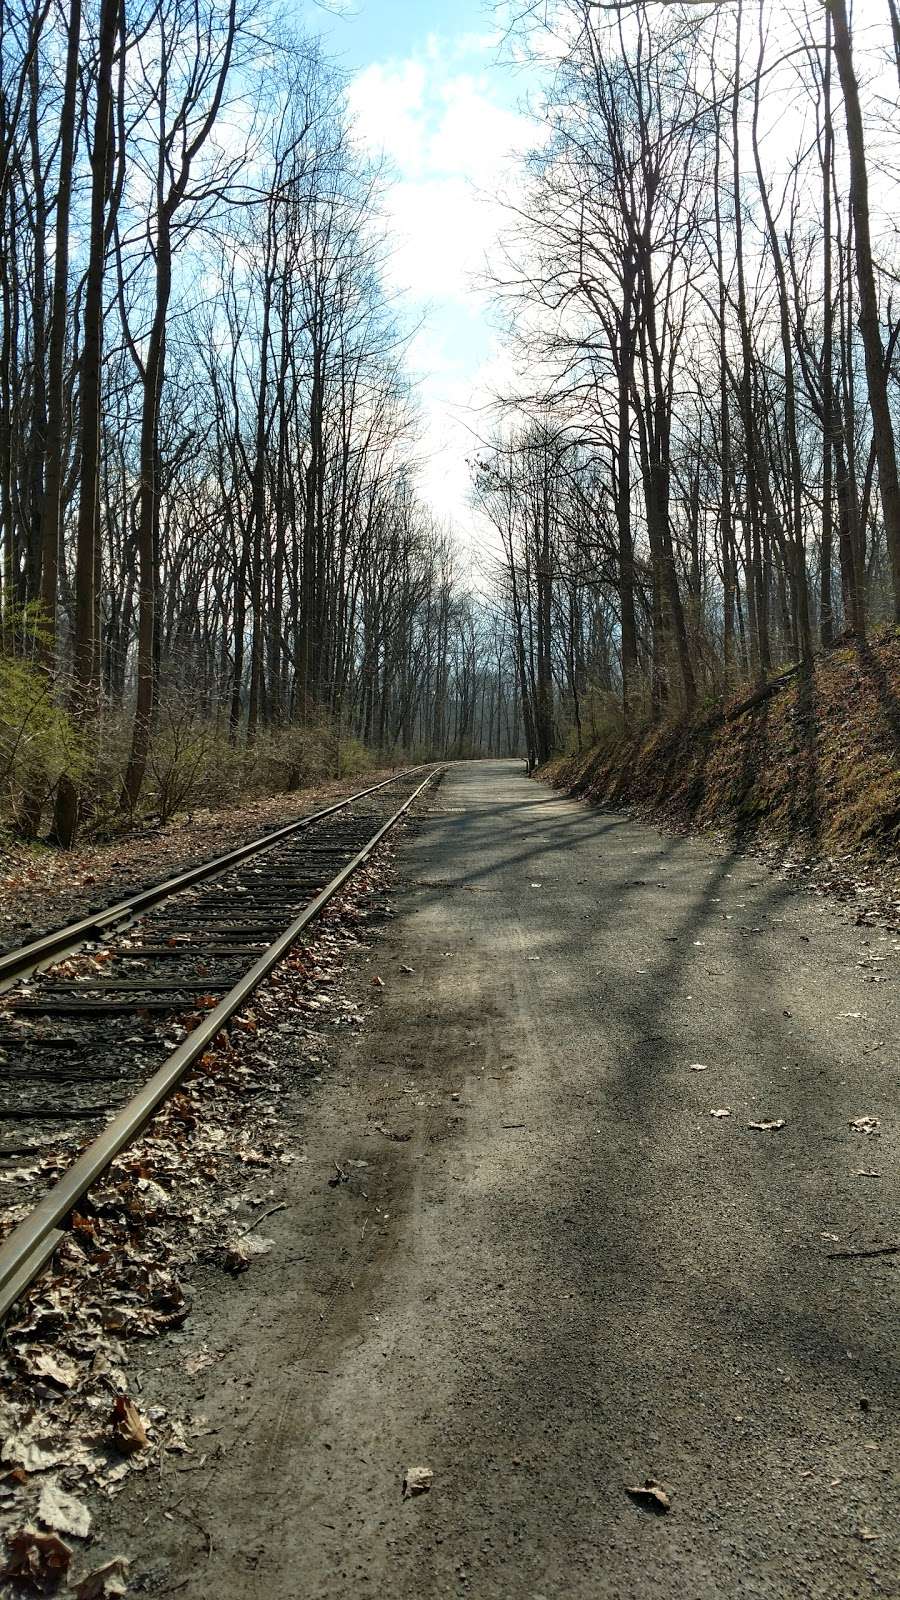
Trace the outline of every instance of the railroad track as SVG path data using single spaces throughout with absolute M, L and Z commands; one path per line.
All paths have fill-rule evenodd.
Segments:
M 369 788 L 0 957 L 0 1086 L 7 1128 L 0 1136 L 0 1204 L 22 1203 L 11 1162 L 43 1157 L 67 1133 L 82 1149 L 0 1246 L 0 1319 L 5 1315 L 62 1241 L 67 1215 L 110 1163 L 137 1134 L 219 1032 L 443 768 L 415 768 Z M 397 806 L 397 786 L 409 790 Z

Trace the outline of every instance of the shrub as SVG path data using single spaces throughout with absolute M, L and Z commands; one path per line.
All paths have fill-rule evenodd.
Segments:
M 232 764 L 237 765 L 237 751 L 231 750 L 210 724 L 199 717 L 187 699 L 169 694 L 161 707 L 148 755 L 147 773 L 149 780 L 146 797 L 151 810 L 164 824 L 178 811 L 195 804 L 201 795 L 206 799 L 225 799 L 223 778 Z
M 85 744 L 68 715 L 56 702 L 49 677 L 41 668 L 4 650 L 0 654 L 0 783 L 12 816 L 19 820 L 26 795 L 30 810 L 35 809 L 39 815 L 64 770 L 80 773 L 84 770 L 86 757 Z

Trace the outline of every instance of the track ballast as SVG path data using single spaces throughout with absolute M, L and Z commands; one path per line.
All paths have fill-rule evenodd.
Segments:
M 0 1090 L 7 1115 L 0 1141 L 0 1203 L 4 1210 L 34 1205 L 0 1248 L 0 1317 L 4 1314 L 55 1250 L 68 1211 L 137 1132 L 213 1039 L 440 769 L 409 771 L 204 865 L 58 932 L 5 957 L 7 980 L 18 965 L 30 975 L 0 996 Z M 48 1194 L 35 1196 L 33 1162 L 62 1147 L 71 1161 Z M 36 954 L 53 964 L 34 972 Z

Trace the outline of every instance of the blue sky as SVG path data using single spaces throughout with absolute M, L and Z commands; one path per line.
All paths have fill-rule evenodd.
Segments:
M 309 27 L 327 38 L 334 54 L 340 54 L 349 69 L 362 68 L 377 60 L 401 59 L 425 48 L 429 34 L 443 34 L 448 37 L 488 31 L 492 27 L 491 5 L 480 0 L 432 0 L 341 0 L 340 4 L 317 5 L 314 0 L 306 0 L 305 14 Z
M 466 457 L 475 447 L 478 428 L 486 426 L 483 409 L 505 372 L 505 362 L 486 296 L 476 287 L 485 259 L 491 252 L 503 217 L 492 197 L 509 183 L 518 155 L 533 138 L 534 126 L 519 110 L 524 84 L 508 63 L 497 59 L 498 31 L 490 0 L 338 0 L 327 9 L 311 0 L 296 0 L 298 19 L 305 30 L 322 35 L 328 51 L 351 75 L 349 102 L 361 139 L 385 154 L 396 177 L 389 198 L 389 220 L 397 245 L 391 264 L 392 287 L 400 289 L 413 320 L 424 319 L 409 356 L 423 416 L 421 489 L 436 513 L 466 535 L 470 527 Z
M 484 292 L 477 287 L 486 257 L 494 255 L 504 216 L 493 195 L 515 186 L 522 152 L 540 138 L 540 127 L 520 110 L 529 84 L 498 51 L 499 31 L 494 0 L 308 0 L 289 0 L 303 30 L 321 35 L 328 51 L 350 74 L 349 100 L 360 138 L 386 155 L 396 176 L 389 203 L 389 219 L 397 246 L 391 265 L 392 287 L 400 292 L 412 318 L 424 320 L 410 353 L 423 419 L 421 491 L 435 511 L 478 547 L 487 530 L 472 526 L 466 459 L 490 424 L 485 412 L 495 391 L 515 386 Z M 888 36 L 886 0 L 855 0 L 854 13 L 859 60 L 868 76 L 885 61 L 868 62 L 861 47 L 874 26 L 879 42 Z M 789 109 L 775 91 L 769 102 L 780 115 Z

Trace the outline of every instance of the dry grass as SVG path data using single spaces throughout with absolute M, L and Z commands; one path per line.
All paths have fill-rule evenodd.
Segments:
M 681 829 L 716 829 L 745 840 L 789 845 L 794 852 L 810 855 L 851 853 L 881 864 L 900 860 L 900 631 L 893 629 L 865 645 L 843 644 L 818 657 L 809 670 L 797 673 L 767 699 L 740 714 L 665 724 L 631 739 L 618 738 L 581 755 L 551 762 L 543 775 L 557 785 L 601 804 L 632 807 L 662 824 Z

